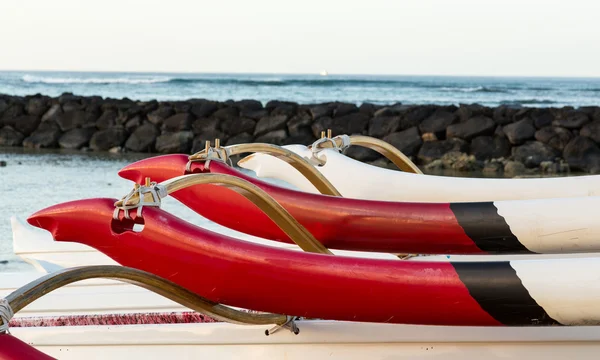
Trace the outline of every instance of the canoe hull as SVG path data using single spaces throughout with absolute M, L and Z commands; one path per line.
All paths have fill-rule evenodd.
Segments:
M 428 175 L 409 173 L 372 166 L 350 158 L 332 149 L 323 149 L 318 153 L 321 160 L 326 160 L 325 165 L 316 167 L 336 188 L 345 197 L 370 200 L 391 201 L 444 202 L 496 201 L 505 200 L 518 200 L 542 198 L 596 196 L 600 196 L 600 183 L 598 175 L 590 175 L 570 177 L 512 179 L 498 178 L 474 178 Z M 241 160 L 238 164 L 242 168 L 256 172 L 257 177 L 277 179 L 288 183 L 305 192 L 318 193 L 317 189 L 290 165 L 279 159 L 263 153 L 255 153 Z M 313 152 L 303 145 L 287 145 L 283 147 L 303 157 L 311 157 Z
M 600 196 L 593 197 L 538 199 L 464 203 L 424 203 L 363 200 L 306 193 L 273 185 L 248 176 L 218 161 L 207 163 L 193 163 L 191 171 L 216 173 L 239 177 L 253 183 L 269 194 L 322 243 L 328 248 L 358 251 L 431 254 L 519 254 L 589 252 L 600 251 L 600 223 L 595 220 L 595 211 L 600 205 Z M 171 195 L 199 214 L 223 226 L 257 237 L 291 243 L 287 235 L 251 202 L 226 187 L 215 185 L 200 185 L 179 190 Z M 183 155 L 165 155 L 142 160 L 129 165 L 119 172 L 121 176 L 140 184 L 147 177 L 160 182 L 186 174 L 187 157 Z
M 600 324 L 600 308 L 595 300 L 600 293 L 600 287 L 595 277 L 600 269 L 600 258 L 589 258 L 496 262 L 407 262 L 395 260 L 380 260 L 299 252 L 248 243 L 194 226 L 158 208 L 146 207 L 143 213 L 144 227 L 142 232 L 127 230 L 132 220 L 113 220 L 114 199 L 88 199 L 58 204 L 33 214 L 28 220 L 32 225 L 49 230 L 57 241 L 77 241 L 96 248 L 123 265 L 150 272 L 176 283 L 212 301 L 242 308 L 304 317 L 344 321 L 439 325 L 484 326 L 524 326 L 585 325 Z M 136 222 L 136 213 L 133 209 L 129 214 Z

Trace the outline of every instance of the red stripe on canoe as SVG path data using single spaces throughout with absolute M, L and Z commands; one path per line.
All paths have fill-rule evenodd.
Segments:
M 127 231 L 118 233 L 112 218 L 115 199 L 87 199 L 59 204 L 37 212 L 28 219 L 29 223 L 50 231 L 56 240 L 78 242 L 91 246 L 106 254 L 122 265 L 153 273 L 176 283 L 210 300 L 241 308 L 313 318 L 351 321 L 446 325 L 502 325 L 482 309 L 459 278 L 451 263 L 431 262 L 405 262 L 397 260 L 379 260 L 308 253 L 254 244 L 202 229 L 158 208 L 144 207 L 144 228 L 142 232 Z M 129 212 L 134 218 L 135 209 Z
M 237 176 L 256 185 L 269 194 L 321 242 L 328 248 L 349 250 L 399 253 L 472 254 L 484 253 L 467 235 L 456 219 L 448 203 L 420 203 L 372 201 L 320 195 L 297 191 L 277 186 L 246 175 L 218 161 L 212 161 L 209 166 L 210 172 Z M 224 187 L 216 185 L 200 185 L 177 191 L 171 195 L 199 214 L 219 224 L 244 233 L 267 239 L 291 243 L 289 237 L 252 203 L 238 194 Z M 141 184 L 146 176 L 154 181 L 161 182 L 184 174 L 188 158 L 184 155 L 166 155 L 145 159 L 128 165 L 119 172 L 120 176 Z M 199 172 L 204 171 L 203 163 L 194 163 L 192 169 Z

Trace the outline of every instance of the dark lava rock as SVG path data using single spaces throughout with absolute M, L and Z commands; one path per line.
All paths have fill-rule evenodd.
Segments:
M 23 140 L 23 147 L 30 148 L 40 149 L 41 148 L 53 148 L 57 147 L 58 141 L 61 135 L 61 132 L 57 124 L 53 122 L 44 122 L 28 137 Z
M 168 106 L 159 106 L 159 108 L 147 114 L 147 119 L 153 124 L 157 126 L 161 126 L 165 119 L 166 119 L 174 115 L 175 111 L 172 107 Z
M 372 137 L 381 138 L 385 136 L 398 130 L 401 120 L 399 116 L 395 116 L 389 117 L 375 117 L 371 118 L 368 131 L 368 135 Z
M 563 127 L 569 129 L 576 129 L 580 128 L 584 125 L 590 121 L 588 114 L 581 112 L 576 111 L 574 112 L 561 113 L 553 122 L 552 125 Z
M 285 141 L 287 137 L 287 133 L 285 129 L 281 129 L 279 130 L 275 130 L 260 136 L 255 139 L 255 142 L 260 143 L 266 143 L 278 145 L 282 145 L 284 141 Z
M 62 107 L 58 104 L 54 104 L 43 114 L 42 119 L 41 117 L 42 122 L 51 121 L 56 121 L 58 118 L 63 112 Z
M 25 109 L 26 111 L 29 115 L 33 115 L 37 117 L 41 117 L 48 109 L 48 104 L 47 106 L 48 99 L 43 97 L 34 97 L 30 99 L 29 100 Z
M 32 115 L 24 115 L 26 116 L 21 116 L 15 119 L 14 124 L 14 128 L 21 133 L 27 136 L 33 132 L 39 125 L 41 121 L 40 117 Z
M 192 124 L 194 120 L 193 116 L 188 113 L 178 113 L 164 120 L 162 127 L 162 130 L 166 132 L 177 132 L 185 130 L 189 130 L 192 128 Z
M 140 116 L 138 115 L 135 116 L 127 121 L 124 126 L 127 132 L 130 133 L 132 132 L 142 124 L 143 122 Z
M 448 126 L 453 124 L 458 120 L 455 114 L 443 110 L 441 111 L 437 111 L 429 117 L 421 122 L 419 126 L 421 133 L 433 133 L 439 139 L 444 139 L 446 134 L 446 130 Z
M 2 117 L 4 125 L 11 125 L 11 120 L 20 116 L 25 115 L 24 105 L 20 103 L 13 103 L 10 105 L 5 109 Z
M 411 156 L 415 155 L 423 143 L 422 139 L 416 126 L 406 130 L 398 132 L 393 133 L 383 138 L 383 140 L 389 143 L 398 149 L 407 156 Z
M 4 146 L 8 147 L 19 146 L 23 143 L 24 135 L 14 129 L 10 126 L 4 126 L 0 131 L 0 146 Z
M 4 112 L 9 106 L 7 102 L 3 99 L 0 98 L 0 120 L 2 117 Z
M 535 127 L 533 125 L 533 120 L 526 118 L 519 121 L 506 125 L 503 129 L 504 133 L 510 142 L 514 145 L 519 145 L 524 143 L 524 142 L 533 138 L 536 131 Z
M 84 128 L 73 129 L 68 132 L 64 134 L 58 139 L 58 143 L 61 148 L 70 149 L 79 149 L 83 147 L 88 145 L 91 138 L 96 130 L 93 128 L 88 127 Z
M 469 147 L 468 143 L 463 140 L 459 138 L 451 138 L 446 140 L 436 141 L 430 141 L 424 142 L 419 151 L 417 157 L 421 162 L 426 164 L 434 160 L 439 159 L 446 153 L 453 151 L 457 151 L 463 153 L 468 153 Z
M 148 152 L 153 151 L 156 139 L 160 133 L 158 129 L 154 124 L 150 123 L 144 123 L 134 131 L 129 137 L 125 143 L 125 148 L 135 152 Z
M 480 136 L 472 139 L 470 146 L 470 153 L 474 155 L 477 160 L 482 160 L 500 158 L 509 156 L 511 152 L 511 146 L 509 142 L 505 137 L 493 136 Z
M 358 107 L 354 104 L 346 103 L 339 103 L 335 109 L 333 113 L 333 117 L 340 117 L 342 116 L 351 114 L 359 111 Z
M 510 108 L 505 105 L 502 105 L 498 107 L 493 111 L 493 120 L 499 125 L 505 125 L 511 123 L 513 120 L 512 116 L 513 112 Z
M 437 107 L 423 105 L 425 106 L 404 106 L 402 113 L 402 120 L 400 124 L 399 130 L 405 130 L 413 126 L 417 126 L 427 118 L 431 116 L 437 109 Z
M 551 125 L 554 120 L 554 113 L 550 109 L 542 108 L 540 109 L 534 109 L 530 114 L 530 116 L 533 121 L 533 123 L 537 129 L 540 129 L 547 126 Z
M 178 102 L 173 102 L 171 103 L 176 114 L 179 113 L 190 113 L 192 108 L 192 104 L 184 101 L 176 101 Z
M 313 106 L 309 108 L 309 110 L 313 120 L 316 120 L 322 117 L 332 117 L 333 115 L 334 105 L 328 104 L 318 104 L 320 105 Z
M 62 108 L 65 113 L 79 111 L 84 111 L 85 109 L 85 105 L 84 105 L 79 102 L 70 102 L 72 101 L 61 104 Z
M 107 151 L 114 147 L 118 147 L 123 145 L 127 138 L 127 134 L 124 128 L 117 127 L 113 127 L 108 129 L 99 131 L 94 134 L 90 140 L 90 149 L 97 151 Z
M 231 118 L 220 122 L 220 130 L 226 134 L 232 136 L 245 132 L 253 133 L 256 125 L 256 123 L 254 120 L 247 118 Z
M 205 149 L 206 140 L 211 142 L 211 146 L 215 147 L 215 139 L 219 139 L 221 144 L 226 144 L 227 140 L 226 134 L 218 130 L 210 130 L 196 136 L 193 140 L 191 152 L 193 154 Z
M 83 127 L 84 124 L 89 123 L 96 123 L 97 119 L 94 115 L 81 110 L 66 112 L 58 116 L 56 121 L 62 131 L 66 132 L 75 128 Z
M 548 126 L 543 128 L 542 128 L 535 133 L 535 139 L 543 143 L 547 144 L 557 150 L 562 151 L 566 145 L 570 142 L 574 135 L 568 130 L 564 128 L 558 127 Z
M 311 115 L 305 112 L 301 112 L 295 116 L 290 119 L 287 123 L 287 128 L 289 133 L 291 137 L 300 136 L 306 134 L 307 130 L 311 135 L 311 139 L 313 136 L 310 127 L 313 121 Z
M 373 116 L 374 112 L 379 108 L 375 105 L 370 103 L 362 103 L 359 107 L 359 112 L 364 113 L 370 116 Z
M 96 127 L 101 130 L 103 130 L 107 129 L 116 125 L 117 113 L 115 110 L 106 110 L 96 121 Z
M 238 108 L 242 111 L 247 110 L 254 111 L 263 109 L 263 106 L 261 102 L 256 100 L 250 99 L 246 99 L 234 102 L 234 106 Z
M 585 171 L 593 173 L 597 173 L 600 172 L 600 149 L 596 143 L 587 137 L 581 136 L 577 136 L 568 143 L 563 152 L 563 157 L 569 165 L 571 169 Z
M 283 142 L 282 145 L 297 144 L 309 145 L 310 144 L 317 140 L 314 136 L 310 128 L 301 128 L 293 135 L 288 136 Z
M 232 145 L 248 143 L 253 142 L 254 138 L 250 133 L 244 132 L 231 137 L 228 139 L 225 145 L 227 146 Z
M 193 122 L 192 126 L 192 130 L 195 135 L 198 135 L 208 131 L 212 131 L 217 129 L 219 124 L 219 120 L 215 118 L 198 118 Z
M 194 137 L 193 133 L 190 131 L 181 131 L 183 132 L 168 133 L 164 133 L 157 137 L 155 145 L 156 150 L 160 153 L 189 153 L 191 149 L 192 144 Z
M 326 131 L 327 129 L 331 129 L 334 137 L 335 136 L 346 134 L 346 135 L 361 134 L 366 130 L 369 123 L 369 116 L 360 112 L 334 118 L 324 117 L 314 122 L 311 127 L 315 137 L 320 138 L 321 131 Z
M 293 116 L 297 112 L 298 104 L 293 102 L 277 101 L 269 101 L 265 106 L 266 109 L 269 110 L 271 115 L 286 115 L 289 117 Z
M 268 110 L 264 109 L 253 110 L 249 109 L 241 109 L 240 112 L 240 117 L 244 117 L 249 118 L 256 121 L 260 120 L 260 119 L 268 116 L 269 114 Z
M 226 107 L 218 110 L 213 113 L 212 116 L 220 120 L 237 120 L 239 117 L 239 111 L 237 108 L 231 107 Z
M 287 127 L 287 123 L 288 117 L 287 115 L 270 115 L 272 116 L 265 117 L 261 119 L 257 122 L 255 127 L 254 136 L 259 136 L 267 133 L 272 131 L 284 129 Z
M 194 115 L 198 118 L 203 118 L 210 117 L 214 112 L 218 110 L 218 106 L 215 102 L 207 101 L 202 101 L 204 102 L 197 103 L 193 105 L 190 111 Z
M 489 135 L 493 134 L 496 127 L 495 122 L 491 118 L 483 116 L 479 116 L 468 119 L 467 121 L 457 124 L 450 125 L 446 130 L 446 138 L 458 138 L 466 140 L 469 140 L 475 137 L 483 135 Z
M 581 129 L 580 134 L 580 135 L 588 137 L 593 140 L 598 144 L 600 144 L 600 120 L 595 120 L 594 122 L 587 124 Z
M 538 141 L 530 141 L 520 146 L 513 147 L 512 154 L 515 160 L 524 164 L 528 168 L 539 167 L 540 163 L 546 161 L 554 161 L 560 154 L 560 152 L 550 146 Z
M 460 104 L 459 108 L 456 110 L 456 114 L 461 122 L 465 122 L 472 118 L 477 117 L 490 117 L 490 118 L 494 116 L 492 109 L 478 104 Z

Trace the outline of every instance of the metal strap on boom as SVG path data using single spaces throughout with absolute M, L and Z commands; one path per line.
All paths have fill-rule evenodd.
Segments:
M 146 183 L 143 185 L 135 184 L 134 188 L 125 196 L 119 201 L 115 203 L 115 209 L 112 217 L 117 221 L 119 218 L 119 211 L 122 210 L 126 219 L 130 219 L 129 210 L 133 209 L 137 209 L 137 217 L 142 217 L 142 210 L 144 206 L 160 207 L 162 198 L 166 197 L 168 194 L 166 187 L 155 182 L 150 182 L 149 178 L 146 178 Z

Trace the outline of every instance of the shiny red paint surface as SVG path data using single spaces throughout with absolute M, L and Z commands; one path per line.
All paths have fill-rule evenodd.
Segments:
M 470 254 L 483 253 L 465 233 L 447 204 L 386 202 L 343 198 L 303 192 L 277 186 L 246 175 L 218 161 L 211 161 L 207 170 L 202 163 L 194 163 L 192 169 L 196 172 L 210 172 L 237 176 L 255 184 L 271 196 L 328 248 L 349 250 L 399 253 Z M 238 231 L 263 238 L 291 243 L 289 237 L 252 203 L 230 189 L 216 185 L 200 185 L 181 190 L 171 195 L 196 212 L 217 223 Z M 186 174 L 187 155 L 165 155 L 142 160 L 126 166 L 119 172 L 119 176 L 142 184 L 146 176 L 155 181 L 160 182 Z
M 283 249 L 247 242 L 209 231 L 189 223 L 161 209 L 148 207 L 143 210 L 144 227 L 142 232 L 120 231 L 125 221 L 112 220 L 115 199 L 89 199 L 58 204 L 35 213 L 28 220 L 29 224 L 49 230 L 57 241 L 79 242 L 95 248 L 123 265 L 150 272 L 179 284 L 200 295 L 217 302 L 248 309 L 320 319 L 372 322 L 419 324 L 501 326 L 470 295 L 468 290 L 460 280 L 451 263 L 433 262 L 409 262 L 334 256 Z M 135 217 L 135 209 L 129 214 Z
M 7 334 L 0 334 L 0 360 L 56 360 L 56 359 L 40 351 L 11 335 Z

